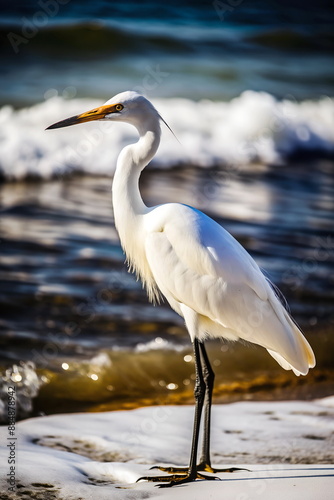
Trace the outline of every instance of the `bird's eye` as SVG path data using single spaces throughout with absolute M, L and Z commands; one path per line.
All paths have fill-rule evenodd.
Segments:
M 118 103 L 115 107 L 115 110 L 119 112 L 123 109 L 123 105 L 119 104 Z

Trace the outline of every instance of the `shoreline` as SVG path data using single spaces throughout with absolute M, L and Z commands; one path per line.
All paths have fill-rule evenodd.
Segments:
M 331 396 L 333 391 L 334 373 L 330 370 L 321 370 L 313 369 L 306 378 L 296 378 L 293 374 L 286 372 L 272 374 L 260 375 L 251 381 L 220 384 L 214 388 L 213 397 L 213 404 L 217 405 L 251 401 L 256 402 L 271 401 L 310 401 Z M 52 400 L 53 389 L 50 387 L 49 396 L 43 396 L 43 392 L 34 400 L 34 409 L 30 417 L 35 417 L 41 414 L 45 414 L 45 409 L 49 409 L 47 415 L 63 413 L 67 414 L 85 412 L 91 413 L 124 410 L 131 410 L 148 406 L 171 405 L 181 406 L 194 404 L 193 388 L 181 392 L 157 393 L 135 398 L 131 395 L 116 398 L 111 396 L 108 401 L 90 402 L 67 400 Z
M 0 465 L 2 481 L 2 500 L 22 499 L 83 500 L 94 498 L 98 495 L 99 500 L 112 499 L 170 498 L 170 490 L 156 489 L 155 483 L 135 482 L 141 476 L 151 474 L 149 468 L 155 464 L 183 465 L 187 463 L 190 446 L 193 408 L 185 406 L 157 406 L 117 412 L 57 415 L 34 418 L 17 423 L 16 430 L 18 439 L 16 447 L 19 458 L 16 481 L 16 494 L 8 492 L 5 478 L 8 466 L 6 458 L 8 453 L 5 446 L 0 447 Z M 247 493 L 247 499 L 259 498 L 259 491 L 255 488 L 261 481 L 264 498 L 276 499 L 285 488 L 291 488 L 289 500 L 302 498 L 311 500 L 310 492 L 318 491 L 316 497 L 329 500 L 327 493 L 333 483 L 334 471 L 333 461 L 334 397 L 308 402 L 293 401 L 277 402 L 244 402 L 213 406 L 212 457 L 214 465 L 247 467 L 252 472 L 240 471 L 233 474 L 218 473 L 220 481 L 198 481 L 173 489 L 173 498 L 195 499 L 207 494 L 215 495 L 228 494 L 233 498 Z M 0 435 L 6 439 L 7 427 L 0 427 Z

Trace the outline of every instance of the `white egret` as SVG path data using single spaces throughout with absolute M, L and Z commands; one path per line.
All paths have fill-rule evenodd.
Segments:
M 276 361 L 286 370 L 293 370 L 296 375 L 306 375 L 310 367 L 315 366 L 315 357 L 309 344 L 278 298 L 272 287 L 250 255 L 229 233 L 213 220 L 196 209 L 183 204 L 171 203 L 148 208 L 142 200 L 138 185 L 141 172 L 154 156 L 158 148 L 161 134 L 160 125 L 161 117 L 150 101 L 135 92 L 129 91 L 117 95 L 100 107 L 51 125 L 49 129 L 64 127 L 93 120 L 105 120 L 128 123 L 138 128 L 139 141 L 124 148 L 118 158 L 112 189 L 115 224 L 130 268 L 135 271 L 145 285 L 150 300 L 158 302 L 161 295 L 165 297 L 173 309 L 183 317 L 193 345 L 196 374 L 195 391 L 195 411 L 193 437 L 189 467 L 185 469 L 177 468 L 159 468 L 172 475 L 140 478 L 165 483 L 160 486 L 171 486 L 199 479 L 217 479 L 213 476 L 202 475 L 201 471 L 214 472 L 223 471 L 212 468 L 210 458 L 210 425 L 212 393 L 214 377 L 203 342 L 208 338 L 242 339 L 263 346 Z M 204 408 L 204 421 L 202 453 L 197 466 L 198 443 L 201 415 Z

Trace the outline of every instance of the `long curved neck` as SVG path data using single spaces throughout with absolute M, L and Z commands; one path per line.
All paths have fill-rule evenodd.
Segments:
M 142 199 L 139 189 L 139 179 L 142 171 L 154 156 L 159 146 L 160 140 L 160 128 L 159 123 L 153 123 L 154 126 L 139 131 L 140 137 L 137 143 L 127 146 L 122 150 L 118 158 L 113 183 L 112 191 L 115 222 L 117 229 L 120 229 L 119 224 L 124 218 L 127 219 L 142 215 L 148 210 Z
M 140 248 L 141 241 L 144 245 L 143 233 L 140 238 L 135 236 L 139 231 L 143 232 L 142 222 L 142 218 L 149 210 L 143 202 L 139 189 L 139 178 L 142 170 L 154 156 L 158 148 L 160 141 L 160 128 L 159 119 L 154 117 L 153 119 L 143 125 L 138 129 L 140 137 L 138 142 L 124 148 L 119 156 L 114 177 L 112 191 L 115 225 L 128 261 L 130 265 L 141 277 L 148 272 L 146 268 L 144 247 Z

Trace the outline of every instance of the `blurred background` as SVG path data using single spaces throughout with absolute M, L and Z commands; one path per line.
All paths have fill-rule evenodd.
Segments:
M 261 347 L 210 341 L 208 348 L 216 374 L 215 402 L 225 402 L 246 399 L 307 399 L 333 394 L 334 247 L 334 117 L 333 4 L 328 1 L 253 1 L 249 0 L 142 2 L 95 0 L 24 0 L 1 3 L 0 166 L 1 225 L 0 344 L 1 396 L 0 413 L 4 414 L 8 385 L 17 385 L 19 417 L 60 412 L 118 409 L 150 404 L 178 404 L 192 402 L 194 367 L 189 338 L 181 319 L 165 304 L 153 308 L 140 284 L 127 270 L 114 226 L 111 202 L 111 184 L 117 156 L 122 147 L 137 138 L 130 126 L 96 123 L 45 132 L 45 128 L 56 121 L 96 107 L 119 92 L 133 89 L 150 97 L 181 143 L 165 127 L 159 152 L 141 178 L 141 191 L 148 206 L 173 200 L 198 207 L 219 222 L 244 245 L 272 281 L 278 285 L 286 297 L 292 313 L 313 346 L 319 363 L 306 379 L 282 370 Z

